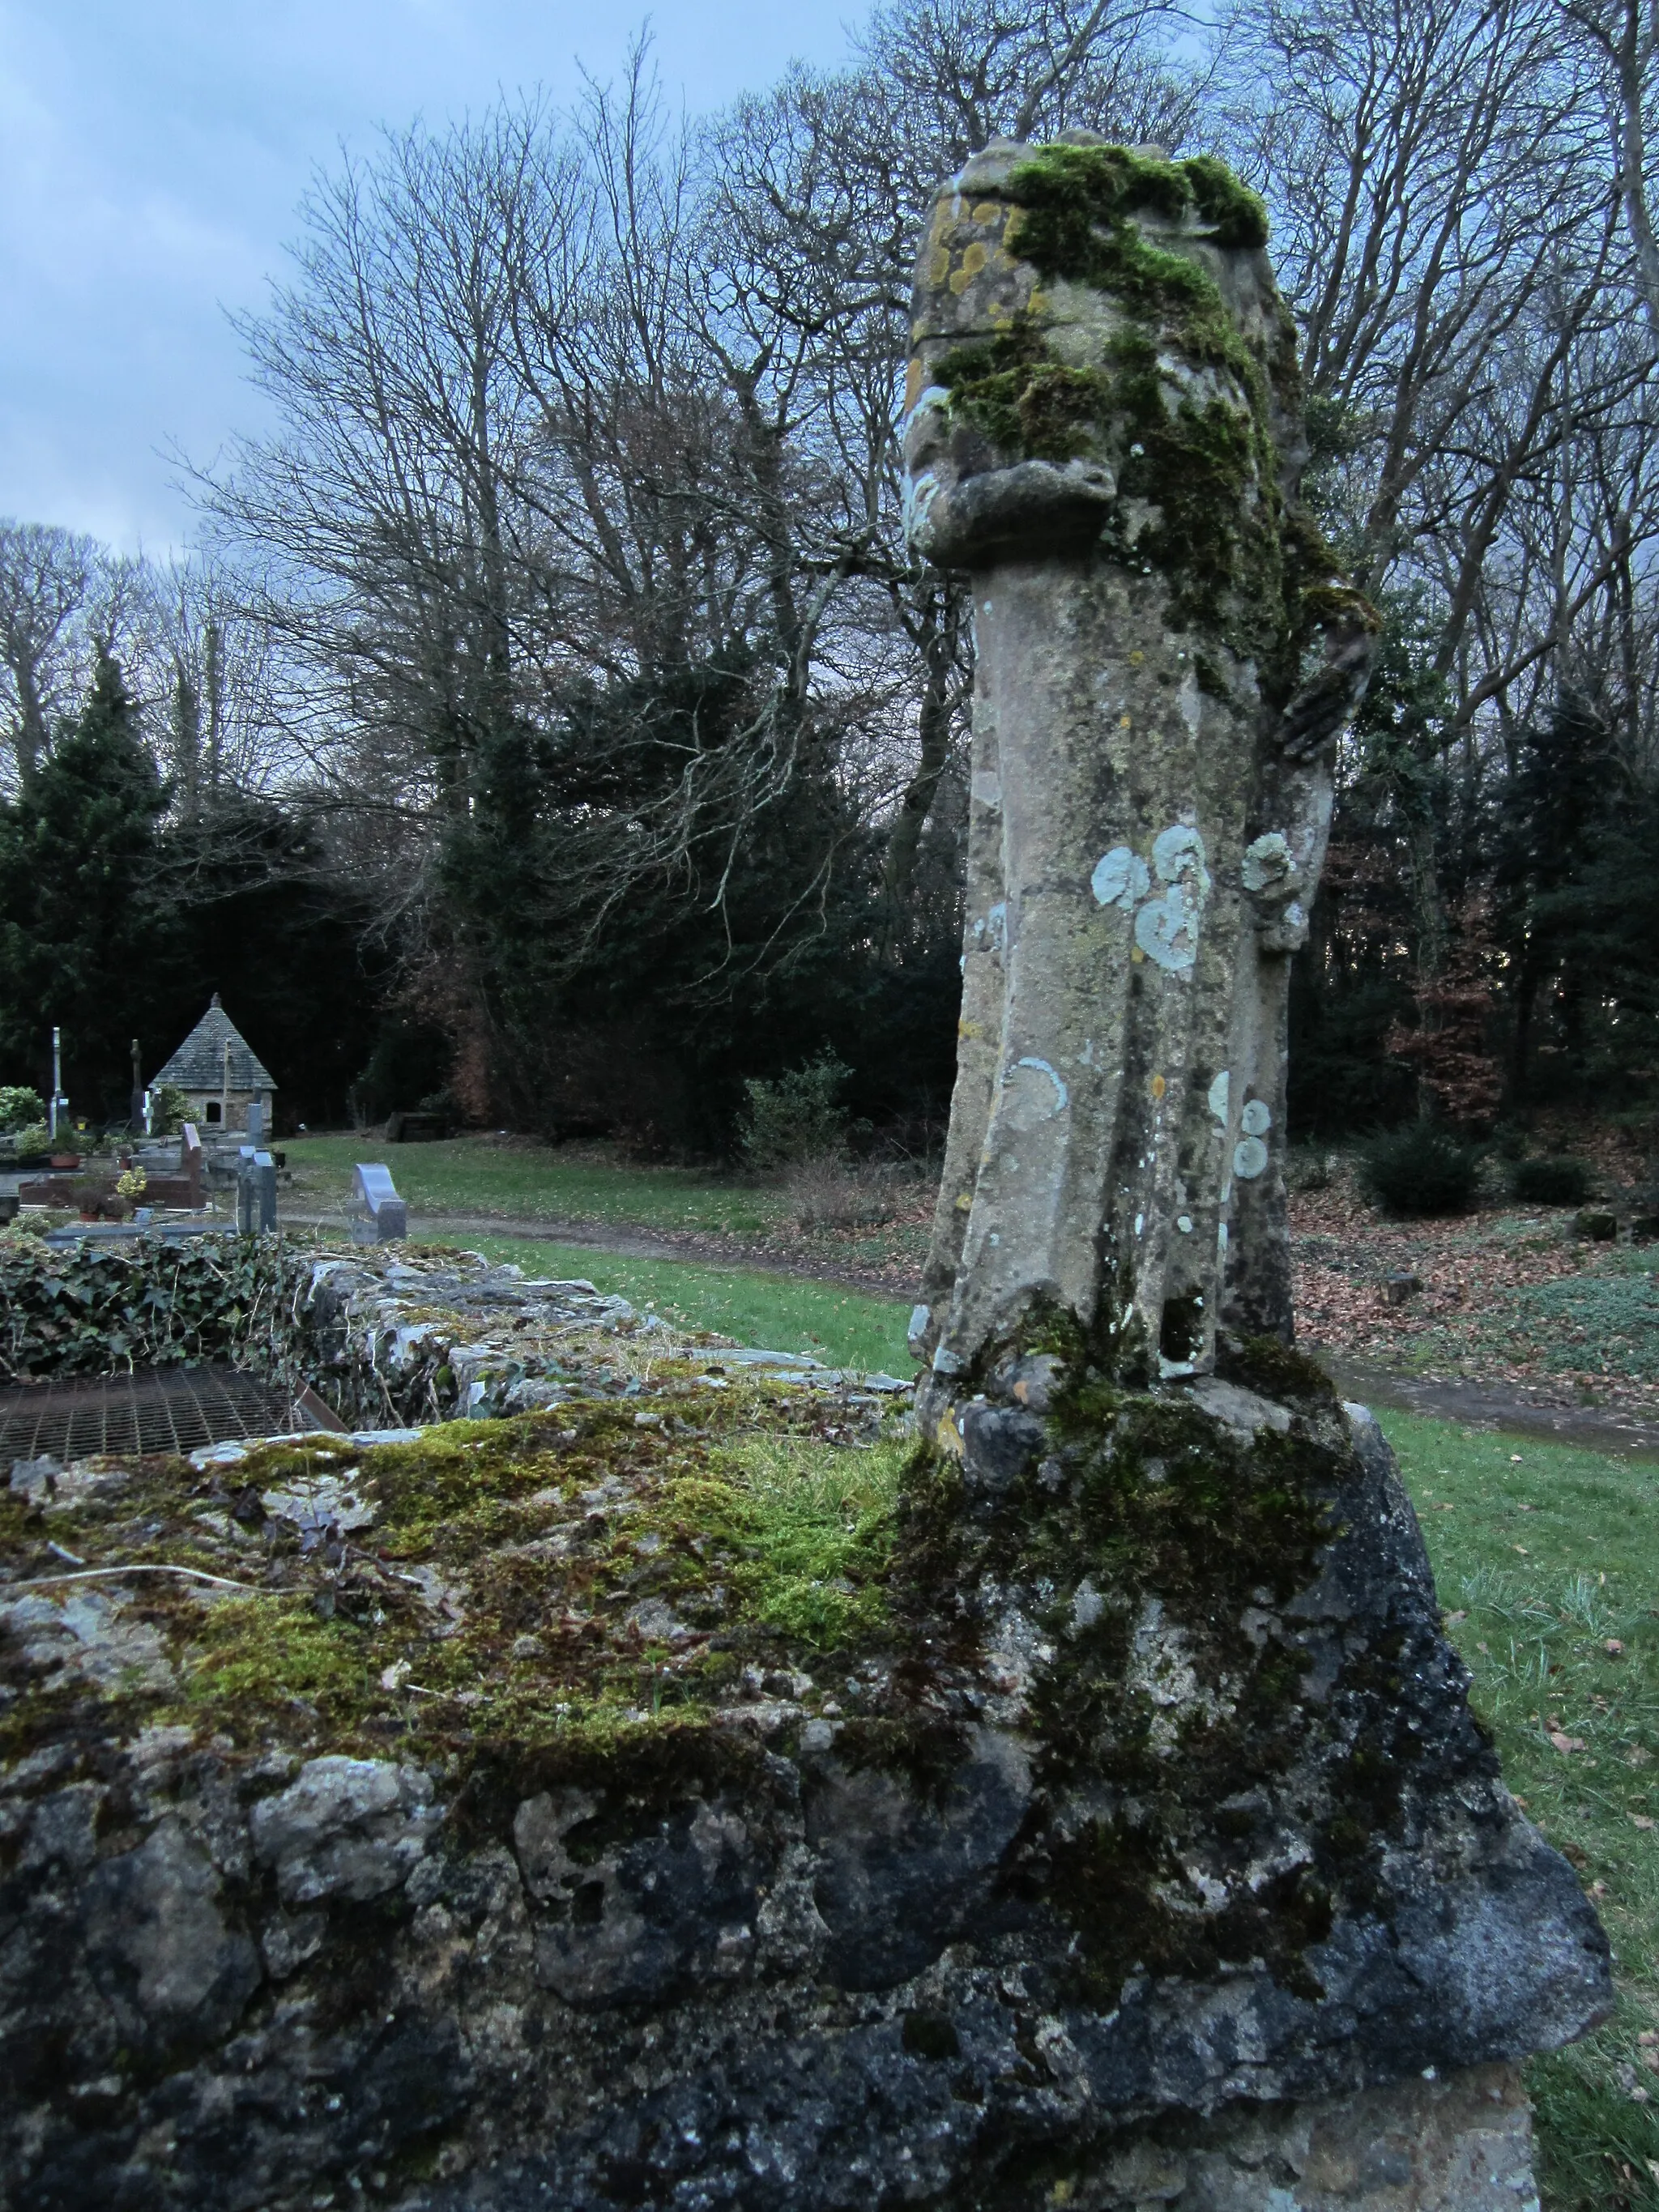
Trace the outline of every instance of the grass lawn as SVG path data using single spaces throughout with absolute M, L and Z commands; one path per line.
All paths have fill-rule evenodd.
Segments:
M 349 1200 L 354 1165 L 365 1159 L 384 1160 L 412 1210 L 649 1225 L 659 1230 L 741 1236 L 763 1235 L 784 1218 L 781 1194 L 719 1180 L 696 1170 L 616 1165 L 520 1141 L 501 1146 L 474 1137 L 446 1142 L 386 1146 L 381 1138 L 346 1134 L 284 1139 L 282 1146 L 295 1176 L 294 1197 L 321 1206 Z
M 805 1354 L 836 1364 L 908 1377 L 915 1370 L 905 1344 L 909 1306 L 811 1279 L 712 1267 L 700 1262 L 637 1259 L 547 1241 L 486 1236 L 467 1237 L 465 1247 L 523 1267 L 527 1275 L 588 1279 L 602 1291 L 619 1295 L 679 1326 L 731 1336 L 744 1346 Z M 437 1243 L 445 1241 L 437 1231 L 410 1242 Z
M 1473 1702 L 1495 1736 L 1509 1783 L 1547 1836 L 1572 1860 L 1595 1897 L 1613 1942 L 1620 2002 L 1615 2017 L 1578 2047 L 1533 2063 L 1528 2077 L 1538 2115 L 1540 2177 L 1550 2212 L 1615 2212 L 1615 2208 L 1659 2206 L 1659 1467 L 1388 1413 L 1381 1415 L 1420 1516 L 1450 1631 L 1474 1676 Z

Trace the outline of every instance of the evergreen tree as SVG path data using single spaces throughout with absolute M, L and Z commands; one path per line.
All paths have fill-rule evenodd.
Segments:
M 1546 722 L 1522 732 L 1502 799 L 1497 871 L 1500 923 L 1510 964 L 1511 1082 L 1518 1098 L 1574 1092 L 1607 1104 L 1650 1083 L 1659 1023 L 1659 871 L 1654 866 L 1656 797 L 1627 773 L 1610 722 L 1591 697 L 1567 690 Z
M 64 1030 L 66 1089 L 79 1112 L 123 1114 L 130 1082 L 130 1039 L 144 1034 L 165 968 L 170 922 L 160 891 L 160 827 L 167 794 L 142 737 L 138 718 L 117 661 L 106 652 L 100 653 L 92 687 L 77 721 L 64 730 L 15 804 L 0 810 L 0 1046 L 14 1070 L 48 1070 L 51 1027 Z

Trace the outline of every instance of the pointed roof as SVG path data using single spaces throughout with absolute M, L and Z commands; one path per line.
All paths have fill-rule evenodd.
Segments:
M 229 1046 L 228 1088 L 233 1091 L 273 1091 L 278 1086 L 224 1012 L 216 991 L 208 1010 L 179 1048 L 151 1079 L 153 1085 L 170 1084 L 189 1091 L 216 1092 L 227 1085 L 226 1046 Z

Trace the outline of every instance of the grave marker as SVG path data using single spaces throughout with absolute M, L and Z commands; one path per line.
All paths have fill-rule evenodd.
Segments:
M 382 1164 L 359 1164 L 356 1169 L 356 1200 L 352 1207 L 354 1242 L 384 1243 L 404 1239 L 407 1234 L 407 1207 L 395 1188 L 389 1170 Z

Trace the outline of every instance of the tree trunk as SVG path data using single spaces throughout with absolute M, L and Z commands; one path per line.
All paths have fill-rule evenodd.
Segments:
M 889 957 L 895 953 L 905 937 L 904 918 L 923 833 L 949 754 L 951 729 L 951 684 L 959 618 L 957 587 L 950 584 L 930 595 L 921 642 L 925 678 L 918 723 L 920 744 L 916 769 L 906 788 L 889 834 L 884 865 L 884 924 Z

